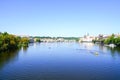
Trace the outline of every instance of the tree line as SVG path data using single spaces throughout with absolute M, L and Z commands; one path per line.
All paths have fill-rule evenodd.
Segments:
M 113 33 L 112 35 L 104 39 L 105 38 L 101 37 L 97 40 L 98 39 L 93 40 L 94 43 L 99 42 L 103 44 L 108 44 L 106 45 L 112 44 L 117 45 L 115 46 L 120 47 L 120 36 L 115 36 Z
M 108 38 L 104 40 L 104 43 L 109 45 L 110 44 L 114 44 L 118 47 L 120 47 L 120 36 L 116 37 L 113 33 L 112 35 L 108 37 Z
M 9 34 L 6 32 L 2 33 L 0 33 L 0 52 L 3 51 L 9 51 L 15 49 L 16 49 L 22 46 L 28 46 L 29 41 L 30 40 L 26 37 L 21 38 L 21 37 L 10 34 Z

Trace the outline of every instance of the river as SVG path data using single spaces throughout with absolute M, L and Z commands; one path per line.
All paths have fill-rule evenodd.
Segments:
M 88 43 L 78 43 L 74 42 L 68 43 L 62 43 L 58 42 L 60 43 L 37 43 L 29 44 L 29 47 L 19 49 L 19 50 L 4 53 L 0 53 L 0 80 L 120 80 L 120 49 L 118 48 L 111 48 L 103 46 L 98 44 Z

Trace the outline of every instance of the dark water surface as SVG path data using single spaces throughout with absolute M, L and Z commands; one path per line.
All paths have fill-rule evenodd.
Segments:
M 33 43 L 35 44 L 30 44 L 28 48 L 21 48 L 20 50 L 12 51 L 13 52 L 0 53 L 0 80 L 120 80 L 120 49 L 116 48 L 114 49 L 110 48 L 95 44 L 89 43 Z

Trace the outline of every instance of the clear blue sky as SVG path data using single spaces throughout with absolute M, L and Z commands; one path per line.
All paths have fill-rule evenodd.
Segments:
M 119 33 L 120 31 L 120 0 L 0 0 L 0 32 L 2 32 L 6 31 L 9 33 L 22 35 L 24 35 L 22 34 L 36 36 L 34 35 L 41 36 L 75 36 L 77 37 L 82 36 L 88 32 L 89 34 L 96 35 L 101 33 L 104 34 Z

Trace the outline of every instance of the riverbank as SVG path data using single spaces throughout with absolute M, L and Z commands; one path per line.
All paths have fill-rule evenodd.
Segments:
M 102 38 L 97 40 L 93 40 L 93 43 L 98 43 L 106 45 L 104 46 L 113 47 L 120 47 L 120 36 L 116 36 L 113 34 L 107 38 Z
M 30 40 L 26 37 L 21 38 L 21 37 L 10 34 L 9 34 L 6 32 L 2 33 L 0 33 L 0 52 L 9 51 L 16 49 L 22 46 L 28 46 L 29 41 Z

